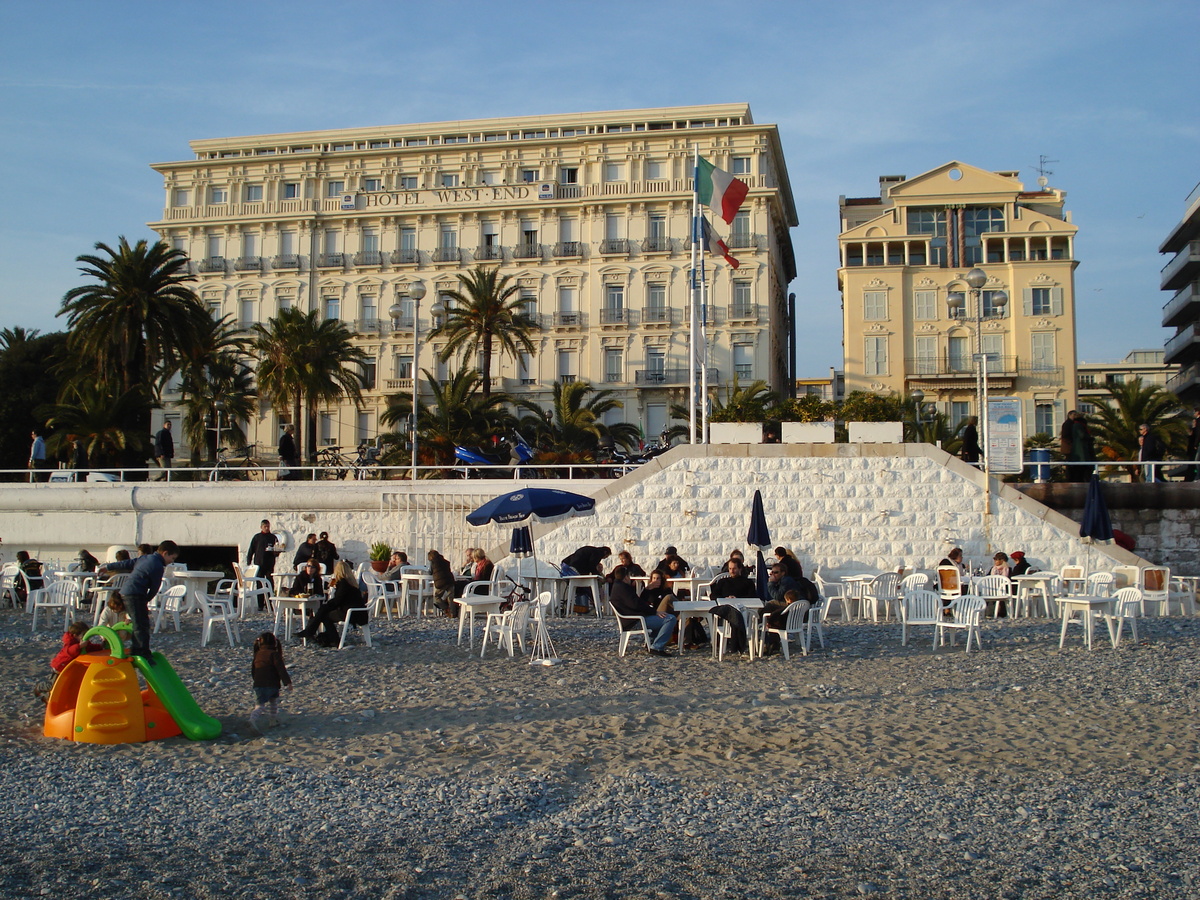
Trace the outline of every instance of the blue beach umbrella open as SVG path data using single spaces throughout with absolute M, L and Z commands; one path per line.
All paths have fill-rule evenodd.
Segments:
M 755 572 L 759 598 L 765 603 L 769 601 L 770 597 L 767 588 L 769 574 L 763 552 L 765 548 L 770 546 L 771 540 L 767 524 L 760 490 L 756 489 L 754 494 L 749 528 L 747 538 L 747 543 L 758 548 Z
M 480 526 L 495 523 L 503 524 L 529 521 L 552 522 L 574 517 L 594 514 L 595 499 L 559 489 L 523 488 L 492 499 L 465 517 L 470 524 Z M 551 665 L 558 662 L 546 625 L 546 616 L 539 616 L 531 652 L 530 664 Z M 530 527 L 526 525 L 514 528 L 509 551 L 519 558 L 533 557 L 533 574 L 537 575 L 537 558 Z

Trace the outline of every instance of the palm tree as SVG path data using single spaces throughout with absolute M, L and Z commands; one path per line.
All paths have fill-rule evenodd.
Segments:
M 130 431 L 149 432 L 151 399 L 162 373 L 173 368 L 182 353 L 193 344 L 204 320 L 209 318 L 188 284 L 196 279 L 187 272 L 188 256 L 160 241 L 150 246 L 144 239 L 131 246 L 123 235 L 115 250 L 101 242 L 94 247 L 105 255 L 80 255 L 81 272 L 98 280 L 66 292 L 58 315 L 65 315 L 71 332 L 68 346 L 81 373 L 111 384 L 113 397 L 141 397 L 141 401 L 126 400 L 122 407 L 129 418 L 123 425 Z
M 1101 454 L 1112 459 L 1137 460 L 1139 451 L 1138 426 L 1143 423 L 1148 424 L 1174 453 L 1180 453 L 1186 441 L 1186 429 L 1185 412 L 1176 395 L 1160 385 L 1144 383 L 1139 377 L 1126 382 L 1105 385 L 1109 396 L 1101 399 L 1095 410 L 1096 425 L 1094 430 L 1096 442 Z M 1135 480 L 1141 480 L 1141 467 L 1128 467 Z
M 457 274 L 462 289 L 445 294 L 455 303 L 446 310 L 443 320 L 429 335 L 431 340 L 440 338 L 446 341 L 439 355 L 443 362 L 458 351 L 465 364 L 474 354 L 480 353 L 483 396 L 490 396 L 493 349 L 494 343 L 505 354 L 515 357 L 522 351 L 532 354 L 535 349 L 529 333 L 539 330 L 537 323 L 523 311 L 524 304 L 519 294 L 519 288 L 510 275 L 500 276 L 497 269 L 479 266 L 464 274 Z
M 298 424 L 302 405 L 308 411 L 307 431 L 308 461 L 316 462 L 316 419 L 320 404 L 332 404 L 348 396 L 356 405 L 361 404 L 363 380 L 362 364 L 367 358 L 366 352 L 353 344 L 353 333 L 341 321 L 334 319 L 319 319 L 316 311 L 307 313 L 289 307 L 263 325 L 255 324 L 255 347 L 260 359 L 256 371 L 260 389 L 277 408 L 293 407 L 294 418 Z
M 516 421 L 506 406 L 511 400 L 504 392 L 483 396 L 481 378 L 477 370 L 464 369 L 439 382 L 428 369 L 423 372 L 432 395 L 432 403 L 427 405 L 421 400 L 418 405 L 419 465 L 452 464 L 455 446 L 485 445 L 492 435 L 509 433 Z M 407 423 L 411 409 L 411 395 L 403 393 L 389 396 L 389 406 L 381 416 L 381 423 L 391 426 Z M 397 445 L 404 444 L 403 440 L 397 433 L 390 441 Z M 406 462 L 395 455 L 393 462 Z
M 734 383 L 726 389 L 724 402 L 718 397 L 714 402 L 709 422 L 762 422 L 766 419 L 767 411 L 779 402 L 779 395 L 770 389 L 764 380 L 756 380 L 742 388 L 735 375 Z
M 602 420 L 607 413 L 624 405 L 611 390 L 595 390 L 588 381 L 558 382 L 554 383 L 550 410 L 544 411 L 532 401 L 518 401 L 517 405 L 532 413 L 523 418 L 519 427 L 533 433 L 535 443 L 543 450 L 559 454 L 568 453 L 590 457 L 599 446 L 601 439 L 608 439 L 627 447 L 635 446 L 640 436 L 639 427 L 624 421 L 609 426 Z
M 116 396 L 108 386 L 96 382 L 68 385 L 57 403 L 41 406 L 35 412 L 49 427 L 60 430 L 48 442 L 48 450 L 53 453 L 61 450 L 70 438 L 81 439 L 92 465 L 117 464 L 123 454 L 143 458 L 148 445 L 148 436 L 145 431 L 131 429 L 125 423 L 131 420 L 133 409 L 145 402 L 142 391 L 130 391 Z
M 244 356 L 253 341 L 238 333 L 232 324 L 230 316 L 218 320 L 206 317 L 195 344 L 183 353 L 179 362 L 181 405 L 184 410 L 183 431 L 191 449 L 191 463 L 193 467 L 200 465 L 202 447 L 215 459 L 216 433 L 209 434 L 209 424 L 213 421 L 217 411 L 216 402 L 220 400 L 229 419 L 228 426 L 222 421 L 222 432 L 228 432 L 230 443 L 244 443 L 245 437 L 241 424 L 255 414 L 255 393 L 252 376 Z

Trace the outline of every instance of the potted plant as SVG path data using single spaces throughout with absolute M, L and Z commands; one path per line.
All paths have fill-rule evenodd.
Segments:
M 369 557 L 372 570 L 378 573 L 382 573 L 386 571 L 392 554 L 392 549 L 389 544 L 382 542 L 374 542 L 369 549 Z

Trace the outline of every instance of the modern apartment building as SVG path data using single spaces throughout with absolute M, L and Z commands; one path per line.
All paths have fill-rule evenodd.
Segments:
M 1178 366 L 1164 363 L 1164 351 L 1160 349 L 1139 349 L 1130 351 L 1121 361 L 1113 363 L 1080 361 L 1077 366 L 1077 378 L 1078 408 L 1088 414 L 1093 413 L 1100 402 L 1111 398 L 1108 388 L 1112 385 L 1119 385 L 1138 379 L 1145 385 L 1157 385 L 1166 387 L 1172 378 L 1180 371 Z
M 246 329 L 290 306 L 347 322 L 370 358 L 364 404 L 322 410 L 318 433 L 323 442 L 349 445 L 374 436 L 389 393 L 411 393 L 414 367 L 444 376 L 461 362 L 436 362 L 437 343 L 424 340 L 435 323 L 428 313 L 442 293 L 459 288 L 457 275 L 478 264 L 497 266 L 517 282 L 527 308 L 540 324 L 534 355 L 494 360 L 493 387 L 548 402 L 554 382 L 586 379 L 599 389 L 613 389 L 626 405 L 614 415 L 656 435 L 667 423 L 670 403 L 686 403 L 689 380 L 689 286 L 693 150 L 749 184 L 749 196 L 733 224 L 715 223 L 741 267 L 706 261 L 710 290 L 707 311 L 709 385 L 761 379 L 785 394 L 790 374 L 787 286 L 796 273 L 789 229 L 797 220 L 777 126 L 755 124 L 746 103 L 376 127 L 193 141 L 194 159 L 153 165 L 163 177 L 166 203 L 161 220 L 149 223 L 166 241 L 188 253 L 199 281 L 194 287 L 214 316 L 231 315 Z M 258 421 L 247 423 L 250 438 L 271 447 L 288 412 L 261 402 Z M 427 290 L 417 318 L 410 290 L 417 281 Z
M 843 302 L 845 391 L 861 390 L 908 395 L 918 389 L 956 424 L 965 416 L 977 414 L 976 377 L 979 355 L 986 355 L 990 396 L 1014 396 L 1022 400 L 1024 434 L 1056 433 L 1075 401 L 1076 360 L 1074 275 L 1076 229 L 1064 207 L 1065 192 L 1042 185 L 1039 190 L 1026 191 L 1016 172 L 991 172 L 959 162 L 950 162 L 915 177 L 882 176 L 878 197 L 840 198 L 841 225 L 839 283 Z M 987 278 L 976 293 L 963 278 L 973 268 L 981 268 Z M 952 308 L 951 297 L 965 294 L 966 302 Z M 977 333 L 976 313 L 983 313 Z
M 1171 258 L 1161 271 L 1161 289 L 1175 292 L 1163 309 L 1162 326 L 1175 328 L 1176 332 L 1165 345 L 1165 362 L 1180 364 L 1181 369 L 1169 382 L 1168 387 L 1178 395 L 1185 404 L 1200 403 L 1200 183 L 1185 200 L 1185 215 L 1160 246 L 1160 252 L 1171 254 Z

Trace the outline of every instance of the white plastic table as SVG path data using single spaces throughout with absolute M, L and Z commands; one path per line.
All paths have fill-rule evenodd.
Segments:
M 483 613 L 485 622 L 487 613 L 498 612 L 506 598 L 494 595 L 471 594 L 460 598 L 455 598 L 454 602 L 460 606 L 459 617 L 458 637 L 457 644 L 461 645 L 464 622 L 469 619 L 468 626 L 469 649 L 473 651 L 474 620 L 477 612 Z
M 1079 595 L 1059 598 L 1062 620 L 1059 648 L 1063 647 L 1069 622 L 1073 612 L 1081 612 L 1083 616 L 1082 622 L 1085 634 L 1085 643 L 1088 650 L 1092 650 L 1092 632 L 1096 615 L 1104 618 L 1112 646 L 1116 649 L 1118 638 L 1113 626 L 1113 610 L 1116 599 L 1094 596 Z
M 175 570 L 169 576 L 172 582 L 184 584 L 187 588 L 187 604 L 179 611 L 184 612 L 199 610 L 204 602 L 202 595 L 207 593 L 208 583 L 225 578 L 225 573 L 218 571 L 190 570 Z
M 1047 617 L 1053 617 L 1053 596 L 1052 585 L 1058 576 L 1054 573 L 1047 572 L 1043 573 L 1035 573 L 1013 576 L 1012 580 L 1017 584 L 1017 599 L 1032 613 L 1034 597 L 1039 594 L 1045 605 L 1045 612 Z

